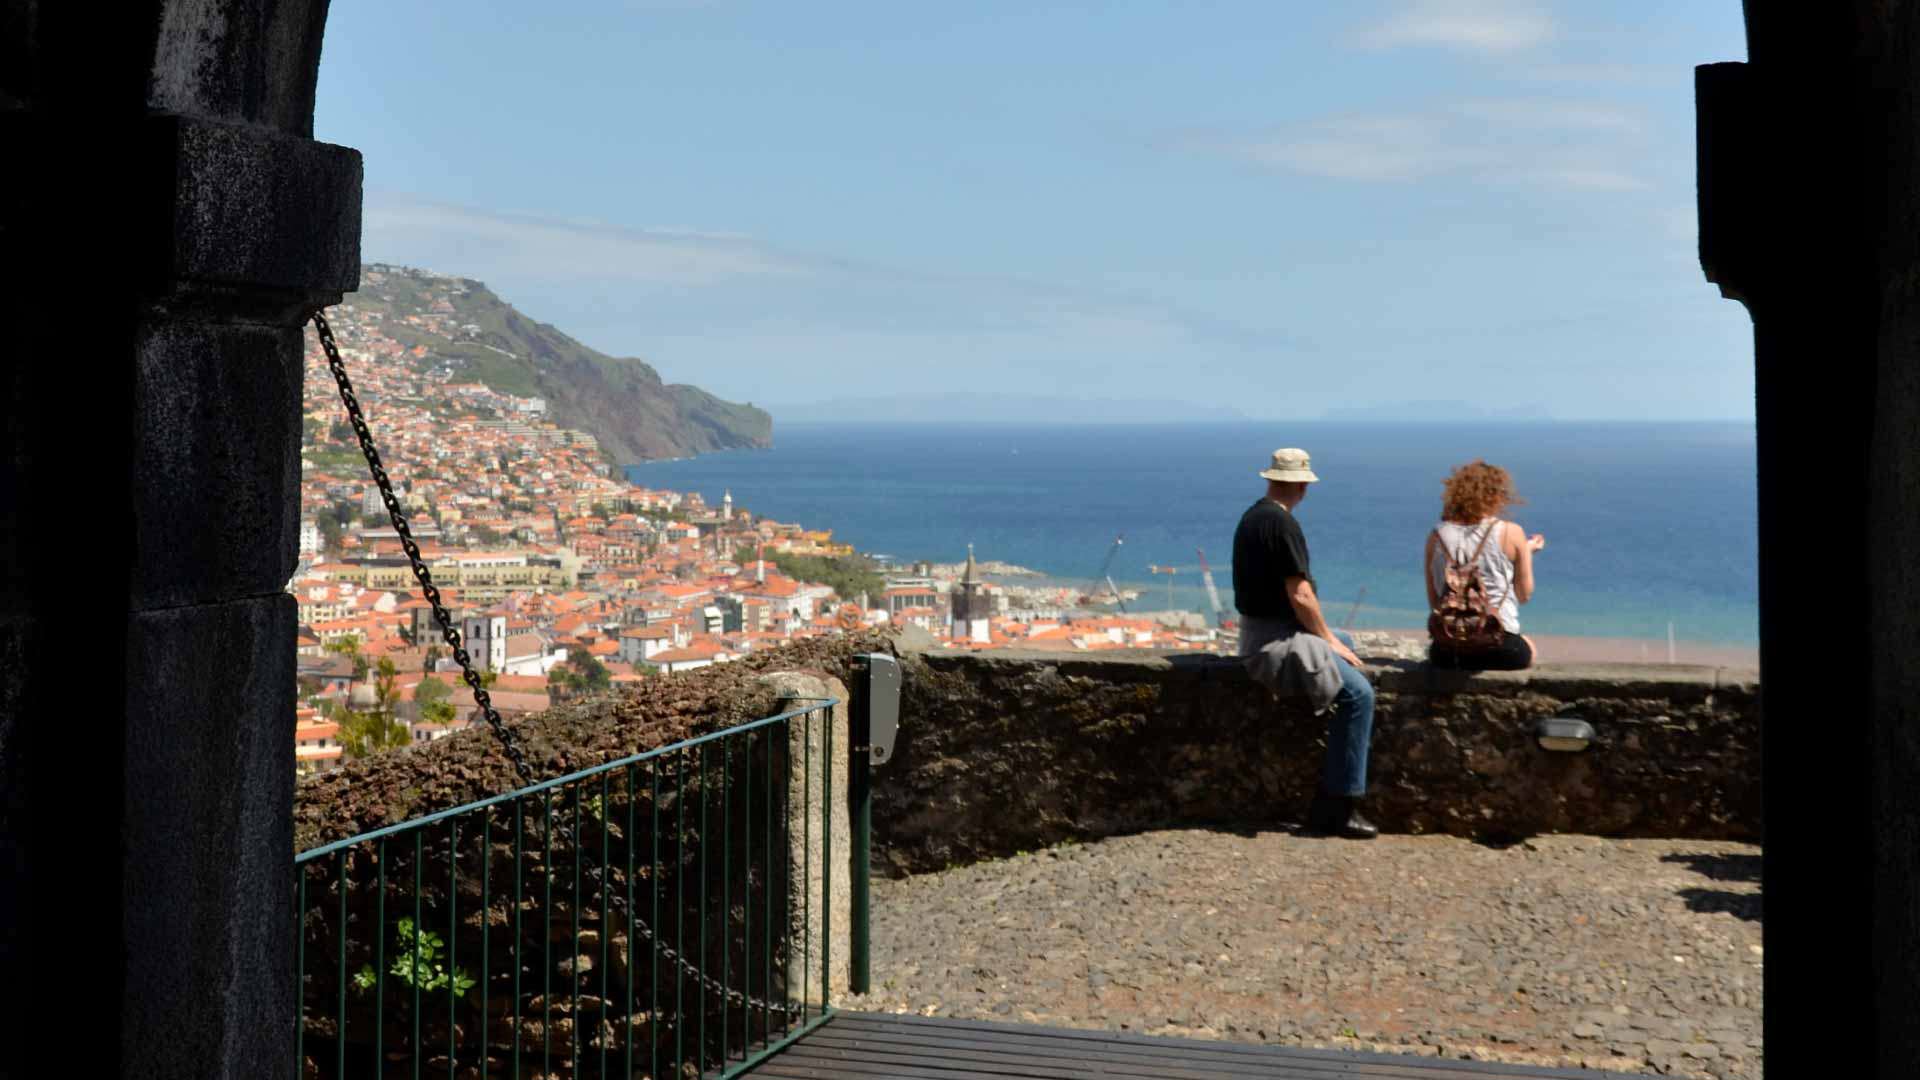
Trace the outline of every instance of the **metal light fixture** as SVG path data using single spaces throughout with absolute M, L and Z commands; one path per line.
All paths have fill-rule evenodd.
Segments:
M 1535 730 L 1536 739 L 1541 747 L 1549 751 L 1574 752 L 1588 749 L 1594 735 L 1593 728 L 1587 721 L 1568 717 L 1550 717 L 1539 720 Z

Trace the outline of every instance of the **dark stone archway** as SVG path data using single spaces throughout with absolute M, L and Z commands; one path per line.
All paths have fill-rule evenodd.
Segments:
M 1920 545 L 1920 273 L 1920 148 L 1916 144 L 1920 9 L 1870 0 L 1814 5 L 1747 1 L 1748 62 L 1708 65 L 1698 71 L 1701 255 L 1707 277 L 1747 306 L 1755 326 L 1766 839 L 1763 883 L 1767 916 L 1765 1053 L 1778 1063 L 1872 1054 L 1876 1077 L 1920 1077 L 1920 746 Z
M 6 396 L 0 442 L 0 900 L 0 1015 L 29 1036 L 4 1041 L 0 1073 L 19 1074 L 50 1051 L 74 1072 L 171 1077 L 279 1075 L 292 1040 L 290 848 L 293 604 L 282 592 L 296 549 L 301 314 L 357 285 L 360 167 L 357 153 L 310 140 L 314 87 L 328 0 L 137 0 L 105 7 L 57 0 L 0 0 L 0 385 Z M 1769 914 L 1767 1056 L 1778 1061 L 1871 1047 L 1880 1077 L 1920 1076 L 1920 704 L 1920 554 L 1920 275 L 1913 271 L 1920 214 L 1915 55 L 1920 9 L 1878 0 L 1812 5 L 1747 1 L 1750 62 L 1702 70 L 1702 260 L 1710 278 L 1747 304 L 1755 319 L 1768 828 L 1765 885 Z
M 284 593 L 297 548 L 302 316 L 357 286 L 361 171 L 358 153 L 309 139 L 326 0 L 147 0 L 103 6 L 51 0 L 0 0 L 0 348 L 6 419 L 0 423 L 0 794 L 0 1016 L 6 1016 L 0 1073 L 252 1078 L 286 1074 L 293 1033 L 290 711 L 294 703 L 292 598 Z

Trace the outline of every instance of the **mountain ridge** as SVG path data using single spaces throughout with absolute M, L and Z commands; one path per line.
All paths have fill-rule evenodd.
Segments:
M 370 263 L 363 266 L 361 289 L 347 299 L 356 311 L 381 315 L 384 331 L 406 347 L 423 349 L 426 359 L 443 363 L 454 377 L 480 382 L 497 392 L 547 400 L 549 417 L 558 425 L 590 432 L 617 465 L 684 457 L 709 451 L 771 446 L 772 418 L 764 409 L 724 400 L 692 384 L 666 382 L 652 365 L 637 357 L 615 357 L 586 346 L 557 328 L 527 316 L 478 280 L 392 264 Z M 428 316 L 446 316 L 432 322 L 454 326 L 453 333 L 437 333 L 422 321 Z

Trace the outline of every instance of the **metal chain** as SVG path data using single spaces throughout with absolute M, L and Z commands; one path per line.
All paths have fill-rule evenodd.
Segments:
M 404 512 L 393 491 L 354 392 L 335 339 L 322 312 L 316 309 L 311 318 L 367 464 L 423 593 L 432 608 L 445 642 L 449 645 L 489 729 L 501 745 L 523 786 L 538 784 L 514 733 L 505 726 L 471 661 L 414 540 Z M 728 1003 L 790 1015 L 802 1013 L 804 1006 L 758 998 L 725 986 L 664 942 L 635 913 L 628 915 L 639 936 L 670 962 Z M 617 908 L 625 908 L 625 900 L 605 883 L 601 867 L 589 858 L 570 824 L 548 822 L 549 829 L 558 829 L 563 840 L 574 848 L 577 860 L 584 863 L 600 892 Z

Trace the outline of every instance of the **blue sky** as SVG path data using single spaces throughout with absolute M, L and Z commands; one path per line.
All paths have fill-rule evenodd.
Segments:
M 615 0 L 548 3 L 333 3 L 320 72 L 315 135 L 366 154 L 365 257 L 482 279 L 521 309 L 608 353 L 644 356 L 667 377 L 771 408 L 826 399 L 960 391 L 1211 404 L 1253 418 L 1314 418 L 1330 410 L 1452 398 L 1564 419 L 1752 418 L 1750 321 L 1702 279 L 1695 254 L 1692 65 L 1746 58 L 1739 6 L 1734 0 L 1584 3 L 1508 0 L 1165 2 L 772 3 L 747 0 Z

